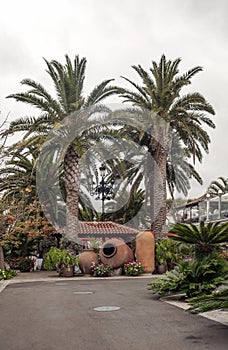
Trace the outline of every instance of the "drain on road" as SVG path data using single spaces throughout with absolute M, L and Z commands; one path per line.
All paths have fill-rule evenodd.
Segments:
M 67 286 L 69 284 L 67 283 L 57 283 L 54 285 L 59 286 Z
M 89 291 L 76 291 L 72 293 L 76 294 L 92 294 L 95 292 Z
M 120 307 L 116 306 L 104 306 L 100 307 L 97 307 L 93 309 L 96 311 L 103 312 L 112 311 L 116 311 L 120 309 Z

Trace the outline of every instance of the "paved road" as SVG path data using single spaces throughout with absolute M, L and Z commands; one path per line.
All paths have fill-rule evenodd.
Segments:
M 228 327 L 197 315 L 192 315 L 176 307 L 160 301 L 145 289 L 150 279 L 112 280 L 100 280 L 92 279 L 85 281 L 71 281 L 23 283 L 10 285 L 0 294 L 0 313 L 1 317 L 0 336 L 0 350 L 7 350 L 140 350 L 228 350 Z M 110 312 L 98 312 L 93 309 L 101 306 L 119 306 L 121 310 Z M 94 293 L 81 294 L 77 292 L 92 292 Z

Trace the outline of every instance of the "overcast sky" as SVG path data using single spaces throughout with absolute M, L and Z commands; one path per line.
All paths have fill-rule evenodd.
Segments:
M 201 66 L 205 69 L 194 78 L 191 89 L 201 92 L 215 108 L 216 114 L 214 118 L 216 129 L 209 132 L 211 137 L 210 154 L 204 156 L 203 164 L 197 164 L 197 168 L 204 180 L 204 186 L 199 186 L 194 181 L 188 197 L 192 198 L 203 194 L 210 182 L 220 176 L 228 177 L 227 162 L 228 139 L 227 135 L 228 123 L 228 95 L 227 91 L 228 75 L 228 0 L 222 0 L 103 0 L 41 0 L 36 2 L 29 0 L 13 0 L 1 2 L 0 21 L 0 100 L 1 120 L 9 113 L 9 121 L 24 116 L 38 113 L 22 103 L 18 103 L 11 99 L 4 99 L 7 95 L 23 91 L 20 81 L 25 78 L 31 78 L 40 82 L 49 90 L 53 91 L 49 77 L 45 71 L 44 57 L 49 60 L 54 59 L 64 63 L 64 55 L 68 54 L 72 59 L 76 53 L 88 59 L 86 79 L 85 94 L 89 91 L 98 83 L 107 78 L 116 78 L 116 84 L 127 86 L 119 76 L 123 75 L 137 81 L 136 75 L 130 65 L 140 64 L 147 70 L 153 60 L 158 60 L 163 52 L 170 60 L 181 56 L 182 60 L 180 68 L 182 72 L 197 65 Z M 118 102 L 114 99 L 108 102 Z

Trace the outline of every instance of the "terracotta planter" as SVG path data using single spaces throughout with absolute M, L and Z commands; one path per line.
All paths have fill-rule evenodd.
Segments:
M 144 273 L 151 273 L 154 271 L 155 267 L 155 247 L 154 236 L 152 232 L 153 231 L 144 231 L 139 233 L 136 237 L 136 257 L 137 261 L 142 263 L 143 267 Z
M 94 262 L 96 264 L 98 264 L 98 257 L 94 250 L 92 249 L 88 249 L 84 251 L 79 255 L 79 264 L 80 270 L 81 270 L 83 274 L 92 274 L 91 268 L 91 264 Z
M 165 273 L 167 269 L 166 264 L 159 264 L 161 265 L 157 265 L 156 269 L 158 274 L 164 274 Z
M 60 269 L 59 275 L 62 277 L 73 277 L 74 275 L 74 267 L 73 265 L 72 266 L 68 266 L 68 267 L 64 266 L 63 265 Z
M 111 265 L 113 269 L 115 269 L 123 266 L 125 263 L 133 261 L 134 257 L 133 252 L 125 242 L 121 240 L 114 238 L 112 238 L 104 243 L 101 248 L 100 247 L 99 254 L 100 258 L 103 263 L 106 263 Z
M 167 266 L 168 271 L 170 271 L 174 269 L 175 265 L 174 263 L 170 262 L 169 263 L 168 261 Z

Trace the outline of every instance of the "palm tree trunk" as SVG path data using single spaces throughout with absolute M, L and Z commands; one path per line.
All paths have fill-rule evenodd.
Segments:
M 166 199 L 167 195 L 166 188 L 166 171 L 167 153 L 163 146 L 157 146 L 154 156 L 154 163 L 151 168 L 150 176 L 149 180 L 150 186 L 150 200 L 151 222 L 151 230 L 154 231 L 155 238 L 159 238 L 163 237 L 163 233 L 165 225 L 166 219 Z
M 166 190 L 166 156 L 162 156 L 164 158 L 160 159 L 159 166 L 161 178 L 161 182 L 157 185 L 155 180 L 154 197 L 155 208 L 158 210 L 155 212 L 155 216 L 153 224 L 153 229 L 156 238 L 160 238 L 163 237 L 164 230 L 166 221 L 166 195 L 167 197 Z
M 70 145 L 67 150 L 64 161 L 64 175 L 66 195 L 66 235 L 69 240 L 75 241 L 78 237 L 78 196 L 80 185 L 80 176 L 79 157 L 74 148 Z
M 0 244 L 0 269 L 4 269 L 4 255 L 2 246 Z

